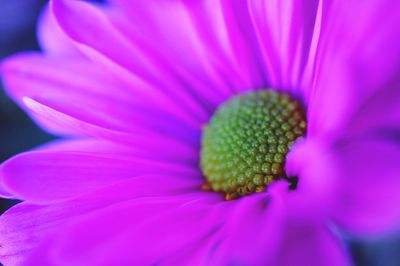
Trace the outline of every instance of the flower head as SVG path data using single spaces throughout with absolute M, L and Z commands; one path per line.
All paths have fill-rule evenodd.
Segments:
M 211 120 L 210 124 L 203 129 L 201 157 L 201 167 L 207 182 L 206 187 L 215 191 L 220 191 L 226 193 L 226 198 L 231 199 L 262 191 L 275 180 L 286 178 L 284 167 L 285 157 L 288 151 L 299 137 L 303 136 L 306 130 L 305 116 L 300 105 L 296 101 L 286 94 L 279 94 L 270 90 L 261 90 L 257 92 L 250 92 L 244 95 L 237 96 L 220 107 Z
M 44 129 L 62 138 L 58 141 L 19 155 L 2 164 L 0 171 L 0 191 L 2 196 L 24 200 L 0 217 L 0 260 L 7 265 L 233 265 L 345 265 L 351 263 L 338 232 L 370 236 L 396 229 L 399 217 L 398 196 L 400 166 L 396 163 L 400 153 L 393 136 L 399 122 L 399 64 L 400 4 L 387 0 L 356 1 L 280 0 L 209 0 L 193 1 L 179 0 L 143 1 L 113 0 L 106 5 L 90 4 L 82 1 L 52 0 L 41 21 L 39 35 L 44 52 L 19 54 L 2 63 L 2 73 L 9 95 Z

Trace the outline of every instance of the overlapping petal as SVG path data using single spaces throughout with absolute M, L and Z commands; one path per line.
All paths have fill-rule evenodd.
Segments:
M 95 212 L 77 221 L 51 238 L 43 245 L 39 249 L 32 260 L 47 265 L 55 264 L 72 263 L 77 265 L 109 263 L 123 264 L 155 264 L 168 265 L 176 263 L 183 263 L 201 265 L 215 264 L 226 265 L 234 263 L 257 264 L 264 263 L 274 256 L 273 250 L 277 245 L 277 239 L 279 228 L 275 226 L 283 217 L 278 213 L 283 211 L 279 208 L 272 209 L 266 208 L 274 201 L 262 195 L 241 199 L 239 205 L 235 202 L 220 202 L 213 194 L 201 195 L 197 194 L 159 199 L 155 198 L 149 198 L 145 201 L 137 200 L 130 201 Z M 81 236 L 80 240 L 73 236 L 77 234 Z M 141 216 L 133 215 L 133 213 L 141 213 Z M 264 253 L 265 248 L 272 253 Z M 253 241 L 255 236 L 260 241 Z M 244 239 L 248 245 L 243 246 Z M 246 215 L 246 219 L 238 218 Z
M 64 59 L 71 56 L 82 57 L 78 49 L 74 45 L 72 41 L 66 35 L 58 25 L 55 20 L 54 15 L 47 6 L 43 11 L 39 21 L 38 30 L 38 37 L 41 47 L 45 53 L 51 54 L 55 54 L 61 56 L 65 56 Z
M 141 48 L 149 54 L 160 56 L 169 63 L 169 67 L 184 81 L 196 80 L 192 85 L 196 88 L 202 89 L 198 82 L 202 82 L 213 90 L 225 97 L 231 94 L 250 89 L 256 89 L 267 85 L 265 75 L 259 55 L 260 51 L 257 44 L 245 1 L 208 0 L 204 1 L 183 1 L 179 0 L 169 1 L 145 1 L 131 5 L 130 1 L 122 0 L 115 0 L 121 9 L 128 14 L 131 21 L 129 30 L 131 42 L 142 44 Z M 154 43 L 164 44 L 155 48 Z
M 11 96 L 26 109 L 22 99 L 29 97 L 45 105 L 50 106 L 66 115 L 73 116 L 88 123 L 122 132 L 145 132 L 154 131 L 177 138 L 196 144 L 198 138 L 200 124 L 192 119 L 188 120 L 184 111 L 180 110 L 179 103 L 166 103 L 147 92 L 140 92 L 140 88 L 136 88 L 131 83 L 128 87 L 90 62 L 81 60 L 80 58 L 64 60 L 56 57 L 47 58 L 37 54 L 30 55 L 18 56 L 3 63 L 2 68 L 5 83 Z M 38 113 L 36 117 L 45 128 L 57 134 L 64 134 L 75 135 L 80 133 L 70 127 L 61 126 L 56 123 L 49 123 Z M 58 63 L 63 60 L 63 64 Z
M 110 17 L 107 12 L 87 3 L 79 1 L 70 1 L 56 0 L 52 2 L 53 11 L 58 22 L 62 28 L 77 44 L 83 53 L 99 64 L 105 66 L 110 71 L 125 81 L 138 83 L 140 81 L 155 93 L 161 94 L 165 97 L 171 100 L 178 100 L 182 106 L 186 108 L 192 115 L 202 121 L 206 121 L 210 111 L 210 97 L 215 97 L 215 92 L 218 92 L 218 87 L 214 88 L 202 85 L 202 90 L 193 90 L 197 83 L 184 83 L 177 77 L 170 73 L 170 70 L 165 70 L 165 65 L 169 66 L 168 62 L 160 62 L 158 58 L 153 58 L 148 54 L 144 54 L 135 42 L 131 42 L 126 35 L 113 25 Z M 222 100 L 218 98 L 213 100 L 218 103 Z M 103 41 L 98 41 L 100 37 Z M 80 15 L 84 12 L 85 16 Z
M 317 136 L 329 139 L 338 139 L 347 133 L 348 128 L 352 129 L 353 115 L 377 95 L 386 94 L 385 90 L 398 91 L 398 80 L 400 65 L 400 51 L 398 47 L 400 32 L 400 23 L 398 16 L 400 9 L 400 3 L 391 1 L 352 1 L 340 2 L 330 1 L 323 1 L 322 14 L 323 18 L 319 43 L 314 62 L 314 84 L 310 88 L 312 97 L 308 112 L 309 125 L 308 130 L 311 137 Z M 389 98 L 384 110 L 398 114 L 398 105 Z M 371 105 L 374 113 L 380 109 L 375 105 Z M 364 132 L 362 126 L 358 130 L 359 136 Z M 371 121 L 369 125 L 373 126 L 376 121 Z M 366 116 L 372 112 L 368 111 Z M 355 11 L 358 15 L 354 15 Z
M 221 209 L 212 205 L 219 201 L 212 193 L 211 197 L 199 196 L 199 193 L 191 194 L 187 193 L 186 195 L 155 198 L 136 199 L 103 209 L 76 221 L 70 226 L 66 227 L 63 231 L 59 231 L 39 248 L 37 253 L 31 261 L 35 263 L 39 262 L 45 265 L 69 263 L 78 265 L 115 264 L 123 265 L 128 264 L 147 264 L 162 263 L 164 259 L 168 259 L 168 255 L 175 255 L 182 249 L 190 249 L 198 245 L 198 241 L 217 230 L 219 226 L 224 221 L 223 217 L 228 214 Z M 78 232 L 81 236 L 79 242 L 75 236 Z
M 184 184 L 198 180 L 199 186 L 201 182 L 201 174 L 195 166 L 191 166 L 180 163 L 166 162 L 154 159 L 146 159 L 133 155 L 128 155 L 105 152 L 101 152 L 102 146 L 101 141 L 91 148 L 72 150 L 76 142 L 72 141 L 68 144 L 72 147 L 67 151 L 54 146 L 50 149 L 41 150 L 20 154 L 1 165 L 1 182 L 14 197 L 34 203 L 49 204 L 53 202 L 75 197 L 118 182 L 125 179 L 137 178 L 140 187 L 153 183 L 162 186 L 167 186 L 170 181 L 149 177 L 145 175 L 168 175 L 176 177 L 174 182 Z M 60 144 L 65 147 L 65 143 Z
M 10 264 L 26 263 L 28 254 L 31 265 L 164 264 L 250 264 L 269 263 L 275 265 L 348 265 L 348 258 L 344 248 L 327 225 L 329 218 L 351 232 L 371 235 L 398 228 L 400 210 L 397 205 L 400 148 L 382 137 L 397 131 L 398 116 L 400 53 L 398 46 L 400 27 L 398 16 L 400 4 L 387 0 L 346 1 L 314 0 L 277 1 L 273 0 L 219 0 L 187 1 L 179 0 L 141 1 L 115 0 L 108 6 L 94 5 L 80 1 L 53 0 L 43 18 L 40 36 L 48 57 L 33 54 L 14 58 L 4 64 L 2 68 L 10 95 L 48 130 L 58 135 L 90 138 L 64 142 L 19 155 L 3 164 L 0 169 L 0 194 L 29 201 L 13 208 L 0 218 L 0 260 Z M 221 195 L 199 191 L 201 180 L 197 169 L 200 128 L 220 103 L 239 92 L 266 87 L 290 92 L 304 102 L 308 109 L 308 136 L 294 146 L 287 159 L 286 170 L 290 178 L 298 177 L 297 189 L 292 192 L 283 181 L 270 186 L 267 192 L 228 202 L 221 201 Z
M 305 74 L 307 68 L 314 55 L 315 44 L 319 38 L 319 33 L 318 29 L 321 17 L 317 15 L 320 0 L 297 0 L 291 1 L 269 0 L 248 0 L 249 9 L 254 27 L 257 33 L 258 41 L 261 49 L 267 76 L 271 87 L 275 89 L 282 89 L 291 92 L 299 97 L 304 97 L 303 99 L 307 104 L 309 95 L 300 95 L 304 85 L 308 85 L 309 79 Z
M 282 234 L 283 238 L 282 243 L 276 255 L 276 260 L 271 263 L 271 265 L 280 265 L 284 266 L 299 265 L 318 265 L 335 266 L 339 265 L 344 266 L 348 266 L 353 265 L 350 257 L 346 250 L 345 245 L 326 227 L 321 225 L 320 221 L 313 223 L 302 224 L 301 221 L 291 221 L 291 223 L 284 225 L 291 230 L 287 230 Z
M 341 165 L 340 169 L 341 185 L 342 190 L 337 194 L 337 199 L 340 204 L 335 214 L 335 220 L 350 232 L 357 235 L 374 236 L 399 230 L 400 209 L 397 203 L 399 201 L 400 173 L 400 166 L 397 162 L 400 157 L 400 146 L 398 143 L 394 144 L 387 139 L 368 139 L 356 140 L 342 144 L 337 151 Z
M 7 265 L 27 265 L 23 263 L 27 258 L 32 249 L 36 249 L 39 243 L 43 242 L 49 236 L 62 229 L 64 225 L 74 221 L 78 217 L 91 214 L 109 206 L 135 199 L 144 207 L 149 200 L 149 197 L 163 197 L 158 200 L 160 208 L 163 206 L 161 202 L 170 197 L 181 195 L 189 194 L 194 191 L 194 187 L 198 186 L 198 180 L 194 179 L 187 179 L 182 182 L 178 182 L 177 177 L 159 176 L 147 176 L 145 180 L 145 177 L 128 179 L 82 196 L 78 198 L 53 204 L 39 205 L 35 205 L 28 202 L 19 204 L 13 207 L 0 217 L 0 260 Z M 146 215 L 154 211 L 148 208 L 146 212 L 138 213 L 132 211 L 125 214 L 137 217 L 146 217 Z M 165 185 L 156 186 L 157 180 Z M 218 195 L 211 194 L 212 198 L 217 199 Z M 36 260 L 32 260 L 34 264 L 39 262 Z

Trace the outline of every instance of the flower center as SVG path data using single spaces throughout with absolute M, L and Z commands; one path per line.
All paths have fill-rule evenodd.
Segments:
M 224 193 L 227 200 L 254 193 L 264 191 L 265 187 L 275 180 L 286 178 L 284 166 L 286 155 L 294 142 L 306 133 L 306 122 L 305 113 L 300 103 L 285 93 L 280 93 L 268 90 L 250 92 L 243 95 L 236 96 L 220 106 L 203 130 L 201 156 L 201 168 L 208 182 L 202 188 Z

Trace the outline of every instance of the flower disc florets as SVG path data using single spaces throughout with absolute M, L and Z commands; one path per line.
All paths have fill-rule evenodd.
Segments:
M 270 90 L 264 90 L 237 96 L 220 106 L 212 118 L 209 124 L 205 126 L 203 132 L 201 156 L 201 168 L 207 180 L 205 187 L 217 192 L 225 192 L 227 200 L 264 190 L 265 186 L 278 179 L 286 177 L 284 169 L 285 157 L 294 141 L 305 134 L 306 128 L 306 122 L 304 110 L 298 102 L 287 94 L 275 92 Z

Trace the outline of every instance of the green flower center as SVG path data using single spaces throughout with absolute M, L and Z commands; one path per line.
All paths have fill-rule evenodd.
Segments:
M 275 92 L 271 90 L 251 91 L 243 95 L 236 96 L 220 106 L 203 130 L 201 156 L 201 168 L 208 182 L 202 188 L 224 193 L 226 199 L 233 199 L 256 192 L 264 191 L 266 186 L 270 184 L 275 180 L 286 178 L 285 169 L 285 158 L 293 143 L 306 132 L 306 122 L 305 113 L 300 103 L 287 94 Z

